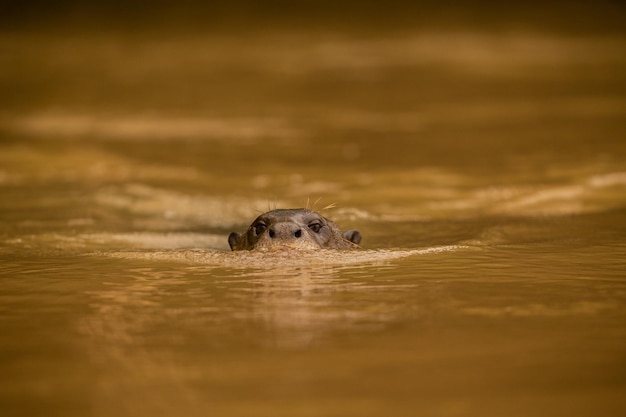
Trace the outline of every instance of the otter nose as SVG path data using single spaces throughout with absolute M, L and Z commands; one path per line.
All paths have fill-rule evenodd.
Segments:
M 303 234 L 302 230 L 297 224 L 291 223 L 277 223 L 269 228 L 268 234 L 270 238 L 274 239 L 275 238 L 289 239 L 294 238 L 301 238 Z

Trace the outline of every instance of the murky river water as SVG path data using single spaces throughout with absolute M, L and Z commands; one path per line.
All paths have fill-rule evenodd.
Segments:
M 626 411 L 626 62 L 622 37 L 548 35 L 537 33 L 439 33 L 431 31 L 362 36 L 266 32 L 256 36 L 117 37 L 110 35 L 44 37 L 7 34 L 0 39 L 0 283 L 0 402 L 5 416 L 22 416 L 617 416 Z M 260 255 L 228 252 L 227 234 L 243 229 L 259 212 L 275 207 L 308 206 L 320 209 L 343 228 L 359 228 L 364 238 L 359 252 L 288 255 Z

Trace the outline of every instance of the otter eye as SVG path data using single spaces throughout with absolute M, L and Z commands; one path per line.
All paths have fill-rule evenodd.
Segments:
M 266 224 L 262 223 L 259 223 L 254 226 L 253 227 L 255 235 L 259 236 L 259 235 L 263 233 L 267 228 Z
M 322 227 L 322 224 L 318 222 L 314 222 L 308 225 L 308 226 L 313 232 L 318 233 L 319 233 Z

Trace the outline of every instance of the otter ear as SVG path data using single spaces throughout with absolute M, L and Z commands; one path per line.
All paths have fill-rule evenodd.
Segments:
M 348 230 L 342 235 L 345 239 L 358 245 L 360 243 L 361 239 L 361 234 L 356 230 Z
M 229 235 L 228 239 L 228 242 L 232 251 L 236 250 L 235 248 L 238 244 L 241 238 L 241 234 L 240 233 L 233 232 Z

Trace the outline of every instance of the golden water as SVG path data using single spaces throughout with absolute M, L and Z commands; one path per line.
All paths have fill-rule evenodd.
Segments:
M 430 30 L 364 36 L 297 32 L 264 32 L 254 35 L 121 36 L 98 34 L 79 37 L 5 34 L 0 38 L 0 89 L 0 401 L 3 416 L 618 416 L 626 411 L 626 73 L 625 41 L 620 36 L 570 36 L 530 32 L 439 32 Z M 285 256 L 227 252 L 227 234 L 243 229 L 259 212 L 275 207 L 328 206 L 324 214 L 343 227 L 361 230 L 364 250 L 354 253 Z

